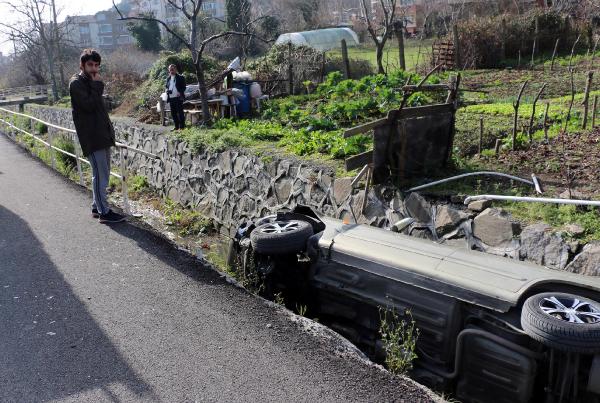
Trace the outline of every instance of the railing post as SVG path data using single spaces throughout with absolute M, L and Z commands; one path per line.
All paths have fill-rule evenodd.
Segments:
M 127 172 L 126 168 L 127 156 L 127 150 L 123 147 L 119 147 L 120 153 L 120 163 L 122 182 L 122 188 L 123 206 L 124 212 L 128 215 L 130 215 L 130 210 L 129 205 L 127 183 Z
M 159 101 L 160 105 L 160 118 L 161 124 L 162 126 L 166 126 L 166 111 L 165 113 L 166 102 L 162 100 L 162 97 Z
M 48 141 L 49 145 L 48 148 L 49 154 L 51 158 L 51 165 L 52 169 L 55 169 L 55 153 L 53 147 L 52 149 L 53 143 L 53 137 L 52 128 L 48 128 Z
M 79 184 L 84 187 L 84 180 L 82 168 L 80 159 L 82 154 L 80 150 L 80 146 L 76 140 L 77 139 L 73 139 L 75 152 L 76 156 L 76 164 L 79 177 Z M 73 135 L 72 138 L 74 137 Z

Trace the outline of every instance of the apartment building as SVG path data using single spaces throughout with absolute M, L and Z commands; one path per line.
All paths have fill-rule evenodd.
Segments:
M 70 16 L 65 21 L 70 41 L 76 46 L 84 48 L 91 47 L 106 51 L 112 51 L 122 46 L 135 43 L 134 39 L 129 32 L 127 28 L 128 21 L 119 20 L 119 15 L 113 8 L 92 15 Z M 144 13 L 153 13 L 155 17 L 169 24 L 177 25 L 184 22 L 185 18 L 180 11 L 171 6 L 166 0 L 122 0 L 118 5 L 120 11 L 129 16 L 134 16 Z M 205 13 L 216 18 L 225 18 L 225 0 L 215 0 L 213 1 L 204 1 L 202 6 Z M 161 25 L 161 31 L 164 35 L 164 29 Z
M 127 28 L 127 21 L 118 20 L 119 16 L 114 10 L 105 10 L 92 15 L 74 16 L 67 17 L 66 24 L 69 34 L 69 38 L 75 46 L 83 47 L 91 47 L 105 51 L 111 51 L 121 46 L 132 44 L 135 42 Z

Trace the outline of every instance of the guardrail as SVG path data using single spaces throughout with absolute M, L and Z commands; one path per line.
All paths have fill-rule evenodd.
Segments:
M 49 85 L 29 85 L 31 86 L 16 87 L 12 88 L 0 89 L 0 98 L 5 98 L 9 96 L 20 95 L 27 96 L 27 95 L 31 96 L 40 95 L 47 95 L 49 91 Z
M 53 134 L 49 129 L 48 134 L 48 141 L 45 140 L 25 130 L 20 128 L 5 120 L 3 115 L 0 119 L 1 123 L 24 134 L 29 136 L 48 147 L 51 158 L 51 167 L 56 170 L 55 152 L 59 152 L 75 159 L 79 177 L 79 185 L 84 186 L 84 178 L 81 163 L 90 164 L 88 160 L 82 157 L 80 147 L 76 138 L 76 130 L 63 127 L 44 121 L 33 116 L 0 107 L 0 111 L 11 115 L 24 117 L 31 120 L 31 130 L 33 133 L 33 122 L 36 121 L 63 132 L 69 133 L 70 137 L 74 144 L 75 154 L 69 152 L 53 145 Z M 111 171 L 110 175 L 120 179 L 122 184 L 123 208 L 126 214 L 130 214 L 127 184 L 127 172 L 126 168 L 127 162 L 127 150 L 144 155 L 151 158 L 158 159 L 159 157 L 155 154 L 134 148 L 120 142 L 116 142 L 115 146 L 119 148 L 120 166 L 120 174 Z

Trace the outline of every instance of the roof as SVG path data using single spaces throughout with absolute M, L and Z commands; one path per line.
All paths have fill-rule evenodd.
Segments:
M 345 39 L 348 46 L 357 46 L 359 42 L 357 34 L 351 28 L 329 28 L 317 30 L 281 34 L 275 44 L 284 44 L 290 42 L 296 45 L 303 45 L 308 46 L 320 51 L 324 51 L 341 47 L 341 40 Z

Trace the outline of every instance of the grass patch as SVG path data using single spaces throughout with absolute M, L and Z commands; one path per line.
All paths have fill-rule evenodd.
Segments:
M 600 240 L 600 215 L 597 209 L 591 207 L 538 203 L 528 203 L 519 202 L 515 203 L 504 203 L 503 208 L 508 211 L 516 218 L 528 224 L 535 223 L 541 221 L 551 226 L 556 231 L 564 231 L 564 226 L 568 224 L 577 224 L 584 228 L 584 234 L 579 238 L 584 242 L 588 242 L 592 240 Z M 569 237 L 573 234 L 567 234 Z
M 199 213 L 185 208 L 172 200 L 167 198 L 164 202 L 161 209 L 168 223 L 170 223 L 177 231 L 182 236 L 194 236 L 214 231 L 214 224 L 209 218 L 205 217 Z

